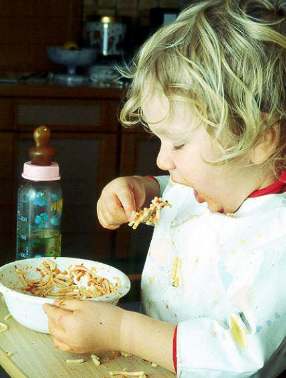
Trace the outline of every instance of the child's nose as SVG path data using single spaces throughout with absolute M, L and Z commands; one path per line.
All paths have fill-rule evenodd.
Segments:
M 174 169 L 175 167 L 174 163 L 170 155 L 170 152 L 167 147 L 162 144 L 161 145 L 160 150 L 157 157 L 157 166 L 162 170 L 164 170 L 169 171 Z

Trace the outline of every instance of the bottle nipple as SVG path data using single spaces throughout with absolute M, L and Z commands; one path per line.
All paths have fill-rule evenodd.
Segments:
M 50 131 L 48 127 L 44 126 L 40 126 L 35 129 L 33 135 L 35 143 L 35 146 L 29 149 L 29 154 L 31 162 L 34 165 L 47 166 L 51 165 L 52 162 L 55 155 L 55 149 L 49 145 L 50 139 Z

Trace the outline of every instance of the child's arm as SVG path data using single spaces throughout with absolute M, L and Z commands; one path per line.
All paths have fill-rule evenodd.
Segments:
M 174 371 L 173 354 L 173 338 L 175 329 L 175 325 L 170 323 L 157 320 L 142 314 L 128 311 L 123 316 L 121 336 L 122 334 L 121 346 L 122 350 L 140 357 L 152 362 L 155 362 L 161 366 L 169 370 Z
M 116 229 L 121 225 L 130 221 L 133 212 L 145 205 L 149 205 L 150 201 L 156 196 L 160 195 L 160 186 L 157 180 L 147 176 L 128 176 L 124 177 L 120 177 L 113 180 L 105 186 L 97 203 L 97 211 L 100 224 L 107 229 Z
M 56 347 L 68 352 L 81 353 L 90 353 L 88 352 L 100 353 L 106 351 L 122 351 L 130 353 L 160 365 L 170 370 L 174 371 L 173 364 L 172 343 L 175 326 L 172 324 L 153 319 L 145 315 L 121 309 L 122 308 L 107 303 L 72 300 L 68 300 L 63 302 L 59 302 L 56 306 L 45 304 L 44 308 L 49 320 L 49 329 Z

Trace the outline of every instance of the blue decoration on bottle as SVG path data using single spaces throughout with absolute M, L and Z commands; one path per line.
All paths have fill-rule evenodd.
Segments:
M 48 224 L 49 218 L 47 213 L 42 213 L 40 214 L 35 216 L 35 224 L 37 224 L 37 225 L 42 227 L 47 226 L 48 226 Z
M 37 192 L 34 200 L 33 203 L 35 206 L 43 207 L 47 205 L 47 199 L 45 198 L 45 194 L 42 192 L 38 192 L 38 194 Z

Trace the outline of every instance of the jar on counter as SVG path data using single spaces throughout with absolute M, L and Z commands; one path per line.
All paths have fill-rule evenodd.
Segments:
M 88 37 L 89 42 L 90 46 L 96 48 L 99 54 L 106 57 L 109 56 L 120 56 L 123 52 L 123 42 L 125 37 L 126 31 L 126 26 L 121 20 L 111 16 L 103 16 L 97 21 L 90 21 L 86 23 L 85 27 L 85 31 Z

